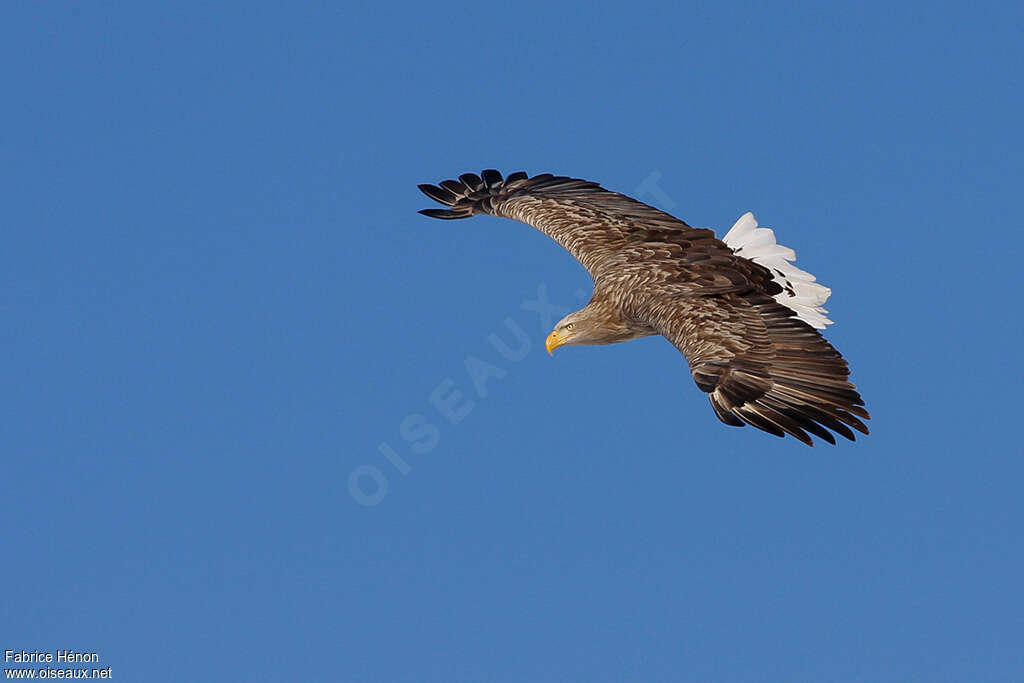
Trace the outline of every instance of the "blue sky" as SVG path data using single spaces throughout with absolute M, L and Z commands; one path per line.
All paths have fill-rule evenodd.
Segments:
M 46 3 L 5 7 L 0 27 L 5 103 L 0 111 L 2 372 L 0 649 L 94 651 L 119 680 L 567 681 L 1018 680 L 1024 677 L 1024 516 L 1021 501 L 1019 262 L 1022 239 L 1024 12 L 1019 3 L 689 4 L 395 4 L 255 3 Z M 645 197 L 693 224 L 723 230 L 750 209 L 833 291 L 829 337 L 848 358 L 873 419 L 869 438 L 817 448 L 719 424 L 677 352 L 661 338 L 544 354 L 551 308 L 578 308 L 589 294 L 589 277 L 573 259 L 529 226 L 488 218 L 442 223 L 415 214 L 431 204 L 414 186 L 489 167 L 575 175 Z M 438 395 L 459 409 L 453 419 L 438 411 Z

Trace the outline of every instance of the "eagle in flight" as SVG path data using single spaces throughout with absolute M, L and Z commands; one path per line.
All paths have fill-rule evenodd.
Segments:
M 471 172 L 435 185 L 419 184 L 420 191 L 448 208 L 422 209 L 421 214 L 437 219 L 459 219 L 484 214 L 523 221 L 555 240 L 582 264 L 593 278 L 593 296 L 588 305 L 560 320 L 545 342 L 549 353 L 559 346 L 609 344 L 659 334 L 667 338 L 686 358 L 697 386 L 708 395 L 716 416 L 728 426 L 750 425 L 780 437 L 788 434 L 811 446 L 813 434 L 835 445 L 833 431 L 854 441 L 853 428 L 867 435 L 868 411 L 850 378 L 846 360 L 817 332 L 831 322 L 822 306 L 831 292 L 810 274 L 794 266 L 795 252 L 776 243 L 773 231 L 759 226 L 752 213 L 745 213 L 721 240 L 709 229 L 694 228 L 667 213 L 589 181 L 547 174 L 532 176 L 520 171 L 504 177 L 497 170 L 484 170 L 479 176 Z

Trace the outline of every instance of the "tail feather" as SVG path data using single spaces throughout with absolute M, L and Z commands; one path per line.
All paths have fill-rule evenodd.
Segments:
M 776 282 L 782 287 L 783 291 L 774 297 L 777 301 L 795 312 L 800 319 L 817 329 L 823 329 L 834 322 L 826 317 L 827 310 L 822 307 L 831 294 L 830 289 L 816 282 L 815 276 L 795 266 L 796 254 L 792 249 L 777 243 L 774 232 L 768 228 L 760 227 L 753 214 L 747 211 L 734 225 L 722 239 L 737 255 L 747 258 L 767 268 Z

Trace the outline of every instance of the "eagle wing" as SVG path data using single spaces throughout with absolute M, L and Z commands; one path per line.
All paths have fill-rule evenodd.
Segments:
M 834 444 L 835 440 L 828 428 L 854 441 L 853 428 L 867 435 L 868 429 L 859 418 L 870 419 L 855 386 L 848 381 L 849 367 L 840 353 L 816 330 L 795 316 L 794 312 L 763 293 L 748 291 L 700 297 L 668 293 L 652 296 L 645 321 L 677 347 L 687 359 L 697 386 L 706 393 L 719 420 L 733 426 L 751 425 L 778 436 L 791 435 L 809 445 L 813 444 L 808 432 Z
M 626 196 L 606 190 L 594 182 L 546 174 L 529 177 L 523 172 L 514 173 L 505 178 L 496 170 L 484 170 L 479 177 L 472 173 L 463 174 L 456 180 L 444 180 L 438 186 L 422 184 L 418 188 L 435 200 L 452 208 L 420 210 L 421 214 L 436 218 L 449 219 L 467 218 L 481 213 L 520 220 L 538 229 L 556 241 L 591 270 L 601 255 L 607 255 L 639 229 L 656 227 L 673 233 L 692 229 L 687 224 L 668 214 Z
M 700 293 L 757 287 L 774 292 L 781 291 L 768 270 L 747 259 L 738 258 L 711 230 L 693 228 L 678 218 L 624 195 L 606 190 L 595 182 L 545 174 L 529 177 L 524 173 L 514 173 L 505 178 L 496 170 L 485 170 L 479 175 L 469 173 L 461 175 L 458 180 L 446 180 L 437 185 L 418 185 L 426 195 L 451 208 L 420 210 L 421 214 L 440 219 L 468 218 L 482 213 L 522 221 L 545 233 L 573 255 L 588 271 L 596 282 L 653 281 L 670 282 Z
M 830 429 L 852 440 L 851 427 L 866 434 L 868 430 L 858 417 L 869 419 L 843 357 L 814 328 L 799 319 L 792 308 L 775 300 L 787 296 L 770 269 L 716 238 L 712 230 L 696 229 L 666 213 L 593 182 L 548 174 L 530 177 L 520 172 L 505 177 L 493 169 L 477 174 L 468 173 L 436 185 L 419 185 L 425 194 L 450 208 L 421 210 L 423 215 L 443 219 L 467 218 L 481 213 L 523 221 L 550 236 L 581 262 L 606 296 L 616 297 L 624 313 L 668 338 L 686 357 L 698 387 L 708 393 L 717 417 L 729 426 L 749 424 L 780 437 L 787 433 L 811 445 L 809 432 L 835 444 Z

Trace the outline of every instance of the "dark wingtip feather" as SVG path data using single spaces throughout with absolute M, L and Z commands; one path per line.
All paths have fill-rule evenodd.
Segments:
M 819 437 L 833 445 L 837 443 L 832 433 L 819 424 L 810 416 L 802 414 L 798 407 L 787 403 L 779 398 L 770 396 L 766 396 L 761 399 L 764 403 L 793 420 L 803 429 Z
M 492 189 L 500 187 L 503 181 L 503 177 L 499 171 L 492 169 L 489 169 L 482 171 L 481 175 L 484 182 L 488 188 Z
M 471 213 L 459 211 L 455 211 L 444 209 L 424 209 L 417 212 L 423 215 L 433 218 L 448 220 L 467 218 L 471 216 Z
M 788 415 L 798 422 L 803 429 L 826 441 L 832 445 L 836 445 L 836 440 L 833 434 L 812 420 L 805 418 L 798 413 Z
M 454 193 L 447 189 L 428 184 L 421 184 L 417 186 L 424 194 L 438 202 L 448 206 L 452 206 L 458 198 Z
M 741 420 L 730 412 L 725 406 L 720 406 L 716 398 L 713 394 L 709 394 L 710 402 L 716 415 L 720 421 L 729 426 L 742 427 L 746 426 L 746 423 Z
M 470 191 L 464 184 L 456 180 L 449 179 L 440 182 L 439 185 L 448 190 L 457 196 L 464 196 Z
M 870 415 L 867 410 L 863 408 L 863 401 L 858 395 L 858 401 L 852 405 L 846 406 L 846 410 L 849 412 L 865 419 L 870 419 Z
M 781 438 L 785 436 L 785 431 L 775 424 L 761 416 L 748 405 L 733 408 L 733 413 L 748 423 L 768 433 Z
M 484 186 L 484 182 L 480 177 L 473 173 L 465 173 L 459 176 L 459 180 L 468 187 L 471 191 L 476 192 L 480 191 Z
M 448 219 L 467 218 L 477 214 L 500 214 L 499 206 L 512 195 L 521 191 L 526 192 L 535 187 L 542 190 L 554 190 L 567 195 L 577 190 L 599 187 L 595 184 L 553 175 L 548 173 L 530 177 L 523 171 L 514 172 L 506 177 L 497 169 L 484 169 L 479 176 L 474 173 L 464 173 L 456 180 L 448 179 L 436 184 L 422 184 L 418 186 L 421 191 L 432 199 L 451 208 L 449 212 L 433 209 L 419 212 L 432 218 Z

